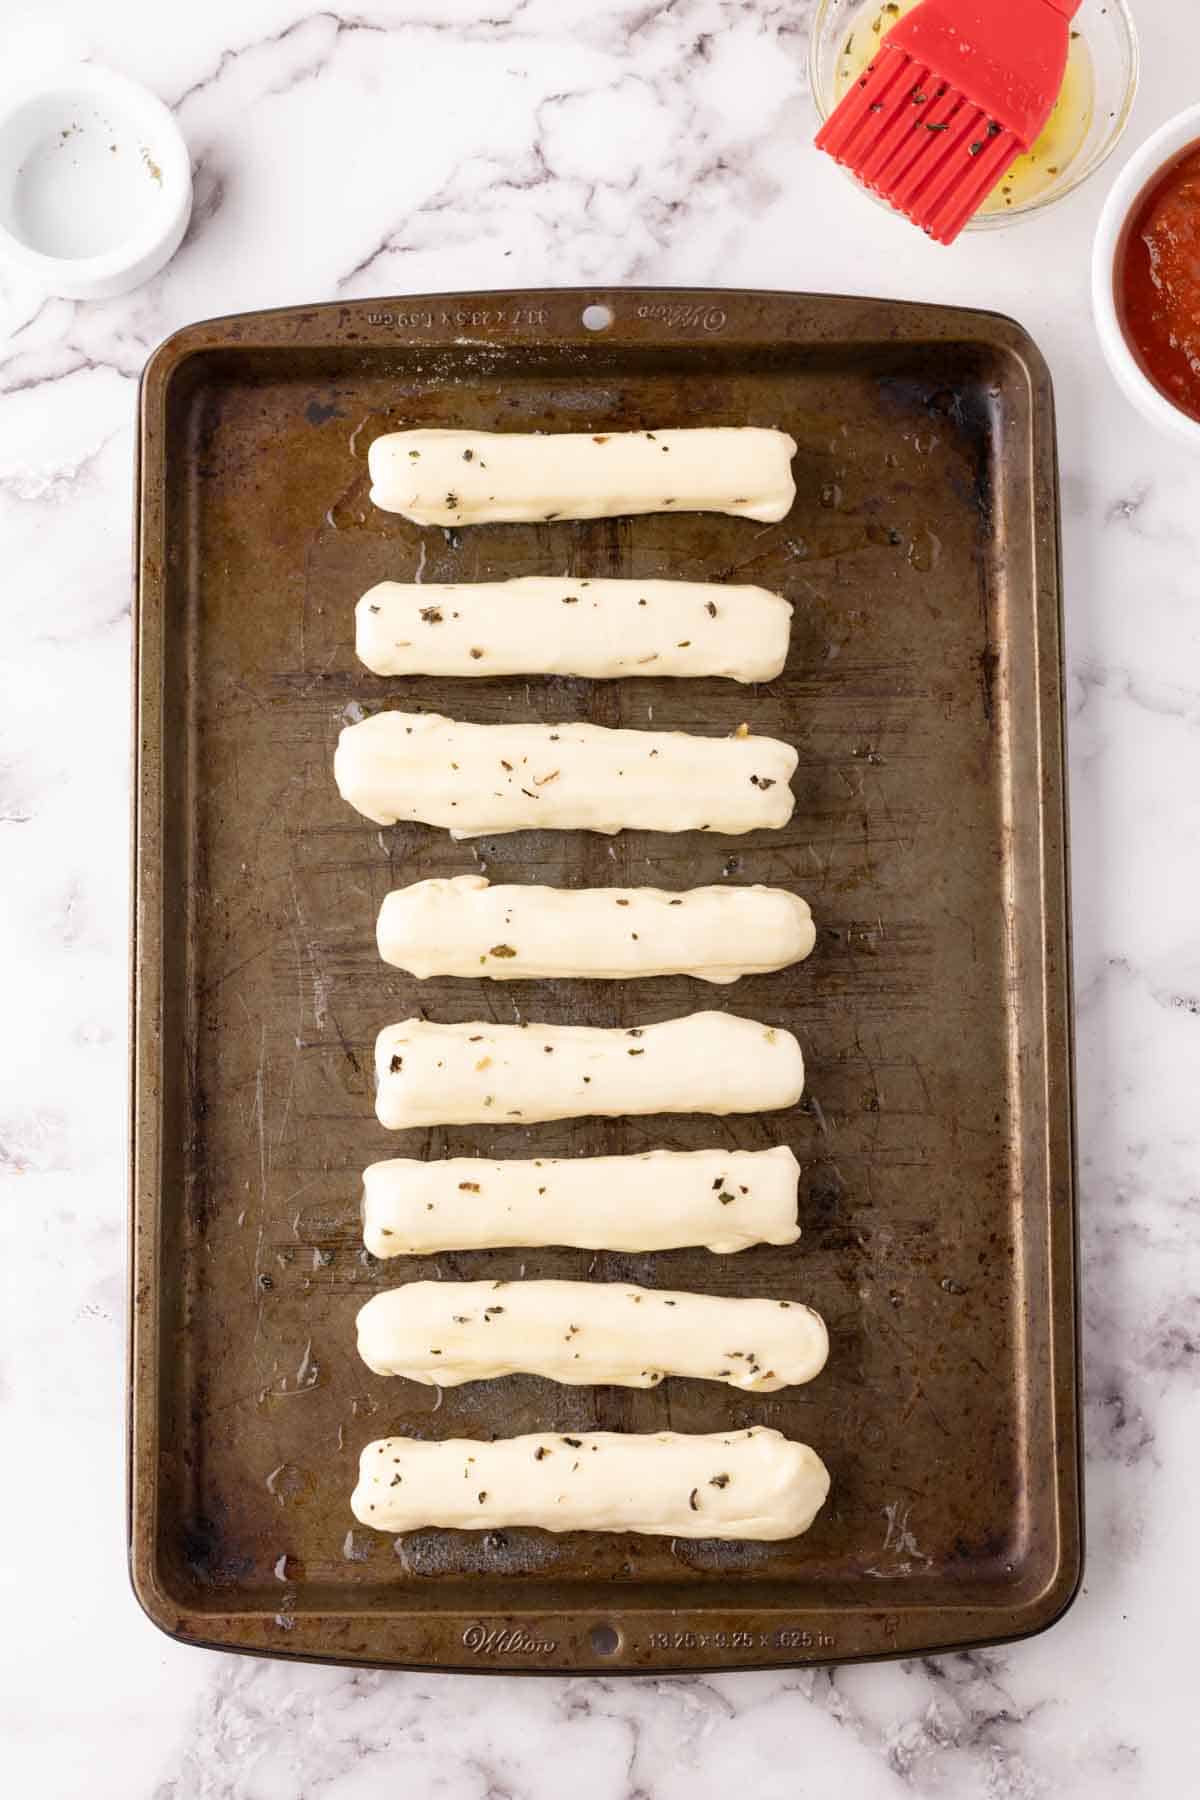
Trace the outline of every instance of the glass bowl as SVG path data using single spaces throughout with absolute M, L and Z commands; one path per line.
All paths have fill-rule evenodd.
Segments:
M 1074 191 L 1107 161 L 1125 131 L 1137 90 L 1140 65 L 1136 28 L 1126 0 L 1085 0 L 1071 28 L 1081 34 L 1090 52 L 1094 89 L 1091 119 L 1082 143 L 1050 185 L 1028 199 L 1017 201 L 1003 210 L 977 215 L 968 223 L 967 231 L 1000 228 L 1044 210 Z M 877 10 L 870 0 L 819 0 L 810 40 L 809 71 L 813 96 L 822 123 L 837 104 L 837 66 L 856 24 Z

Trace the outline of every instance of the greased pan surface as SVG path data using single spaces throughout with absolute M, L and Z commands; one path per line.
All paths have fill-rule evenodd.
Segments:
M 1076 1386 L 1074 1210 L 1056 468 L 1051 387 L 1038 351 L 1011 321 L 975 312 L 784 294 L 618 290 L 450 296 L 286 310 L 201 324 L 172 337 L 149 362 L 140 407 L 130 1558 L 136 1590 L 153 1619 L 180 1638 L 229 1648 L 378 1664 L 541 1671 L 698 1669 L 852 1659 L 998 1640 L 1041 1628 L 1070 1603 L 1081 1566 Z M 744 720 L 800 750 L 791 826 L 742 838 L 528 834 L 467 844 L 418 826 L 379 829 L 352 813 L 333 788 L 331 752 L 344 722 L 388 703 L 480 720 L 567 719 L 725 734 Z M 348 1509 L 362 1444 L 386 1434 L 492 1437 L 544 1428 L 712 1431 L 763 1422 L 814 1445 L 831 1469 L 832 1495 L 808 1535 L 789 1543 L 726 1545 L 590 1535 L 420 1533 L 396 1543 L 356 1527 Z M 355 1355 L 354 1313 L 371 1294 L 409 1276 L 510 1279 L 522 1272 L 811 1301 L 829 1320 L 832 1356 L 817 1382 L 762 1398 L 688 1380 L 645 1391 L 568 1389 L 520 1377 L 438 1392 L 371 1375 Z M 379 1027 L 424 1007 L 432 1018 L 643 1024 L 713 1004 L 794 1029 L 809 1062 L 807 1098 L 789 1114 L 384 1132 L 372 1113 L 372 1042 Z M 473 1252 L 376 1264 L 360 1246 L 360 1169 L 383 1155 L 581 1155 L 781 1142 L 801 1158 L 801 1242 L 719 1258 L 699 1249 L 640 1257 L 567 1250 Z M 786 673 L 762 690 L 714 681 L 384 680 L 355 662 L 353 603 L 379 579 L 465 580 L 563 572 L 757 582 L 785 593 L 796 610 Z M 377 959 L 374 917 L 393 884 L 484 868 L 493 880 L 585 885 L 776 882 L 811 900 L 820 934 L 807 963 L 716 991 L 681 978 L 622 983 L 414 982 Z M 710 515 L 424 531 L 369 505 L 366 445 L 396 425 L 565 430 L 745 423 L 784 427 L 798 440 L 796 507 L 778 527 Z M 601 333 L 580 319 L 596 303 L 614 315 Z

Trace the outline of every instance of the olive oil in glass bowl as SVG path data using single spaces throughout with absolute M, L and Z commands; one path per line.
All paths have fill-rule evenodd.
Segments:
M 1127 124 L 1138 85 L 1139 57 L 1136 30 L 1125 0 L 1085 0 L 1073 24 L 1064 86 L 1046 127 L 1030 151 L 1018 159 L 966 229 L 993 229 L 1040 211 L 1072 192 L 1101 166 L 1115 148 Z M 868 65 L 885 33 L 920 0 L 820 0 L 812 30 L 809 64 L 812 92 L 823 122 Z

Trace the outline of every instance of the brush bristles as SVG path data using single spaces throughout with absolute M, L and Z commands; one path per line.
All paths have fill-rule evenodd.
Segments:
M 980 207 L 1025 146 L 928 66 L 922 65 L 902 50 L 884 47 L 817 136 L 817 145 L 854 173 L 869 188 L 941 243 L 950 243 Z

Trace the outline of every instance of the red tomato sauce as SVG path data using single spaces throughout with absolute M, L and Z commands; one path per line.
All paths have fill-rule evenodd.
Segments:
M 1116 281 L 1117 303 L 1125 335 L 1151 382 L 1184 413 L 1200 421 L 1200 144 L 1195 144 L 1173 161 L 1142 196 L 1126 229 L 1117 260 Z

